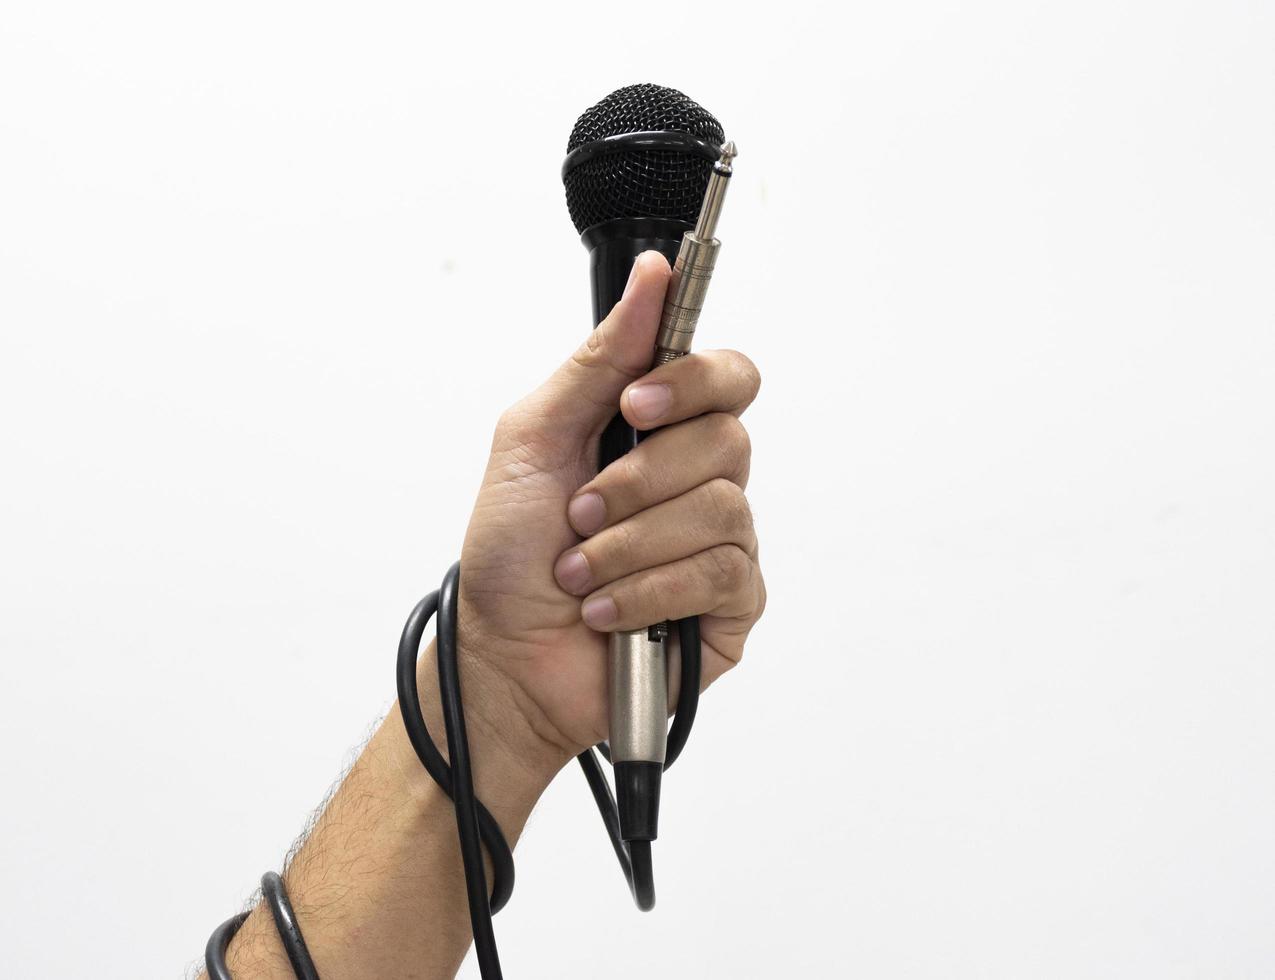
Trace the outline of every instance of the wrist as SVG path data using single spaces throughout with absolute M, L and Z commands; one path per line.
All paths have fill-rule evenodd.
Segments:
M 292 903 L 314 960 L 324 975 L 395 975 L 410 961 L 421 976 L 453 976 L 466 949 L 469 925 L 452 802 L 416 758 L 397 704 L 386 717 L 323 812 L 309 838 L 284 873 Z M 536 732 L 511 683 L 466 647 L 463 638 L 458 663 L 476 795 L 488 808 L 513 847 L 538 799 L 571 753 Z M 293 976 L 269 912 L 259 903 L 231 943 L 227 958 L 232 971 L 271 980 Z M 422 711 L 429 734 L 445 759 L 448 755 L 439 691 L 435 643 L 431 643 L 418 659 L 417 680 Z M 436 923 L 437 933 L 423 932 L 417 927 L 422 919 Z
M 534 716 L 517 687 L 481 657 L 473 655 L 462 638 L 458 659 L 462 703 L 476 795 L 492 812 L 512 845 L 534 805 L 557 773 L 571 759 L 572 752 L 541 734 L 532 720 Z M 397 704 L 376 738 L 392 742 L 395 777 L 420 806 L 434 808 L 441 797 L 447 808 L 452 805 L 423 767 L 407 738 Z M 433 640 L 421 654 L 416 668 L 422 714 L 432 740 L 445 760 L 449 758 L 439 687 L 436 644 Z

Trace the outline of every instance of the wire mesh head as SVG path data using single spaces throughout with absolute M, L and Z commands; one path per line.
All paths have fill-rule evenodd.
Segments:
M 577 232 L 611 219 L 649 217 L 677 219 L 693 224 L 700 208 L 713 163 L 690 151 L 633 150 L 598 155 L 573 167 L 564 177 L 568 208 Z M 626 133 L 657 131 L 685 133 L 719 146 L 725 135 L 719 122 L 707 111 L 678 90 L 653 84 L 640 84 L 622 87 L 582 113 L 569 137 L 568 153 L 587 143 Z

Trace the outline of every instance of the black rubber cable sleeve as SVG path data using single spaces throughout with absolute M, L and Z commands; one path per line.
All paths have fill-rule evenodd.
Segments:
M 261 882 L 263 900 L 270 909 L 279 937 L 298 980 L 319 980 L 319 975 L 303 937 L 281 876 L 271 870 L 263 875 Z
M 247 918 L 249 913 L 245 912 L 231 917 L 216 928 L 208 940 L 205 953 L 205 967 L 210 980 L 234 980 L 225 962 L 227 949 L 230 941 Z
M 397 665 L 397 684 L 400 712 L 411 744 L 426 770 L 449 798 L 453 798 L 451 769 L 436 747 L 426 727 L 421 710 L 416 666 L 425 627 L 438 609 L 439 594 L 436 590 L 420 601 L 409 616 L 401 636 Z M 508 902 L 512 894 L 515 876 L 512 853 L 495 818 L 479 800 L 477 806 L 479 831 L 492 863 L 493 875 L 490 904 L 492 914 L 498 913 Z
M 452 769 L 452 789 L 458 834 L 463 862 L 476 957 L 483 980 L 501 980 L 502 976 L 494 933 L 478 826 L 477 811 L 456 650 L 459 579 L 459 563 L 454 563 L 445 576 L 440 591 L 438 617 L 437 656 L 440 687 L 449 757 Z

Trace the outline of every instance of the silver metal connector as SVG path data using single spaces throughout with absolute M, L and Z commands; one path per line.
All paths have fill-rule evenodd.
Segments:
M 721 147 L 721 156 L 714 166 L 694 231 L 695 238 L 706 241 L 714 237 L 729 179 L 733 171 L 733 160 L 738 153 L 734 141 L 729 141 Z
M 721 243 L 715 235 L 737 150 L 734 141 L 722 145 L 720 158 L 713 167 L 695 228 L 683 237 L 664 304 L 654 360 L 656 367 L 689 353 Z
M 609 640 L 610 703 L 610 728 L 609 749 L 612 762 L 644 762 L 663 763 L 665 758 L 668 720 L 667 659 L 664 640 L 651 640 L 647 629 L 611 632 Z

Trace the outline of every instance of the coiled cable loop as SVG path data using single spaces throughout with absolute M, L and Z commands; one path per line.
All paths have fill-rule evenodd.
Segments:
M 447 571 L 440 589 L 425 596 L 408 615 L 399 643 L 396 677 L 400 712 L 409 739 L 422 765 L 442 790 L 454 801 L 476 954 L 483 980 L 503 980 L 491 920 L 511 898 L 515 876 L 512 852 L 495 818 L 475 795 L 457 658 L 457 617 L 460 566 L 457 562 Z M 608 755 L 605 743 L 577 755 L 627 883 L 640 909 L 654 906 L 654 888 L 649 841 L 623 841 L 615 798 L 598 757 Z M 677 621 L 680 650 L 680 686 L 675 715 L 668 734 L 665 770 L 677 759 L 687 742 L 698 704 L 702 658 L 698 616 Z M 270 871 L 262 878 L 262 899 L 269 908 L 297 980 L 320 980 L 280 875 Z M 416 669 L 425 628 L 435 615 L 440 692 L 450 766 L 435 746 L 422 716 Z M 204 959 L 210 980 L 234 980 L 225 962 L 227 945 L 249 915 L 242 912 L 218 926 L 208 941 Z M 482 853 L 485 845 L 493 871 L 489 894 Z

